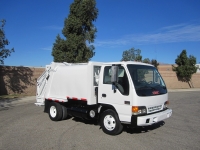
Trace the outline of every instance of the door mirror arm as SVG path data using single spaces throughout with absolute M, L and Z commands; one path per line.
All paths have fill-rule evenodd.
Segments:
M 114 88 L 111 88 L 115 91 L 113 92 L 116 93 L 116 90 L 118 82 L 118 74 L 119 66 L 115 65 L 112 65 L 111 70 L 111 77 L 112 87 Z

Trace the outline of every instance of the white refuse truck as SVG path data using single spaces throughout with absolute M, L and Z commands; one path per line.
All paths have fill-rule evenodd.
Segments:
M 142 126 L 148 126 L 168 118 L 172 115 L 172 110 L 168 108 L 169 101 L 168 100 L 168 94 L 166 86 L 162 78 L 157 69 L 153 66 L 148 64 L 137 62 L 114 62 L 110 63 L 92 62 L 76 64 L 62 63 L 58 63 L 52 62 L 51 64 L 46 66 L 46 71 L 37 79 L 37 86 L 36 105 L 40 106 L 44 105 L 44 112 L 48 113 L 51 120 L 55 121 L 64 120 L 69 116 L 82 118 L 83 119 L 94 119 L 98 120 L 103 131 L 107 134 L 114 135 L 122 133 L 124 123 L 133 127 Z

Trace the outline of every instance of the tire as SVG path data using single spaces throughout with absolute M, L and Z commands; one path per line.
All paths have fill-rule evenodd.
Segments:
M 68 118 L 67 109 L 65 106 L 62 106 L 62 112 L 63 116 L 62 114 L 62 120 L 66 120 Z
M 52 121 L 60 121 L 62 119 L 63 113 L 62 107 L 59 103 L 53 102 L 52 101 L 49 105 L 49 116 Z
M 119 120 L 118 116 L 116 112 L 110 109 L 109 109 L 105 111 L 104 111 L 101 116 L 100 120 L 100 124 L 104 133 L 111 135 L 116 135 L 121 133 L 123 129 L 123 126 Z

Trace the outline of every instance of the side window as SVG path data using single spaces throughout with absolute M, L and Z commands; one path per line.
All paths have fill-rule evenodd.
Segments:
M 123 66 L 121 66 L 119 67 L 118 76 L 118 84 L 116 86 L 118 90 L 119 90 L 121 94 L 125 95 L 129 95 L 129 83 L 127 75 L 125 70 Z M 111 66 L 106 66 L 104 69 L 103 85 L 104 84 L 112 84 L 111 81 Z
M 104 73 L 103 84 L 112 84 L 111 81 L 111 66 L 106 66 L 104 69 Z
M 129 83 L 127 75 L 125 70 L 123 66 L 121 66 L 119 67 L 118 82 L 118 87 L 117 87 L 121 93 L 121 94 L 125 95 L 129 95 Z
M 94 79 L 93 80 L 93 84 L 94 86 L 98 86 L 99 82 L 99 75 L 101 68 L 101 66 L 94 66 L 93 71 L 93 75 Z

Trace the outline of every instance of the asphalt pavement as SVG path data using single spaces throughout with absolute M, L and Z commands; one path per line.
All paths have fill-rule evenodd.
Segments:
M 7 109 L 7 108 L 19 105 L 28 103 L 32 103 L 36 102 L 36 96 L 27 96 L 25 97 L 19 98 L 5 99 L 0 99 L 0 110 L 3 109 Z
M 199 91 L 183 90 L 175 90 L 178 92 L 169 92 L 169 100 L 170 102 L 169 107 L 174 111 L 170 118 L 160 122 L 151 126 L 134 128 L 129 128 L 124 125 L 124 128 L 122 133 L 116 136 L 111 136 L 104 133 L 99 125 L 95 122 L 82 120 L 77 118 L 72 118 L 60 121 L 51 121 L 47 113 L 43 113 L 43 107 L 36 107 L 34 104 L 36 96 L 17 99 L 9 101 L 10 107 L 5 110 L 0 110 L 0 150 L 21 150 L 34 149 L 48 150 L 52 149 L 65 150 L 100 150 L 104 149 L 115 150 L 131 150 L 136 149 L 149 150 L 153 150 L 157 149 L 162 150 L 166 150 L 170 149 L 175 150 L 195 150 L 199 149 L 200 135 L 200 111 L 199 106 L 200 102 Z

